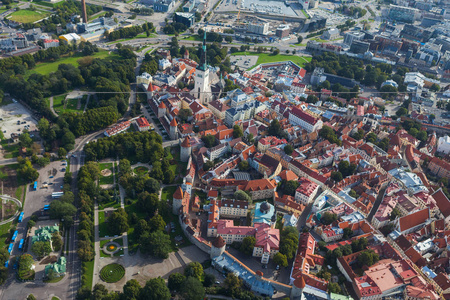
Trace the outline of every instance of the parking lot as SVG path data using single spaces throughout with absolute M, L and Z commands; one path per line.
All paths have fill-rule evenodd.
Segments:
M 231 64 L 236 66 L 242 69 L 246 70 L 250 68 L 256 64 L 258 60 L 258 56 L 236 55 L 238 56 L 231 56 L 230 59 Z
M 13 103 L 0 107 L 0 127 L 2 131 L 5 138 L 10 138 L 12 133 L 20 134 L 26 129 L 31 132 L 36 130 L 37 123 L 32 117 L 28 111 L 20 104 L 14 101 Z

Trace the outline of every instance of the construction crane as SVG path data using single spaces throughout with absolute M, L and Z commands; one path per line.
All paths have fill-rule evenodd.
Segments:
M 239 21 L 241 9 L 239 8 L 238 14 L 237 17 L 237 23 L 239 23 Z

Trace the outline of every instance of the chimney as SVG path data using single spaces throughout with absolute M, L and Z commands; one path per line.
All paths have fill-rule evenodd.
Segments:
M 82 8 L 82 16 L 83 22 L 87 24 L 88 22 L 86 10 L 86 5 L 85 0 L 81 0 Z

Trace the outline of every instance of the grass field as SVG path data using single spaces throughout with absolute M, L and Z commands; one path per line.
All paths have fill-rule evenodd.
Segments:
M 52 3 L 45 1 L 38 0 L 34 0 L 33 3 L 37 5 L 47 6 L 48 7 L 55 8 L 61 5 L 62 5 L 63 2 L 61 1 L 56 3 Z
M 113 173 L 110 174 L 112 175 L 108 176 L 104 176 L 100 175 L 99 182 L 100 185 L 107 184 L 113 184 L 114 182 Z M 111 170 L 111 172 L 113 172 L 113 164 L 111 163 L 100 163 L 99 165 L 101 171 L 107 169 Z
M 49 16 L 51 14 L 48 12 L 43 11 L 35 10 L 37 11 L 25 10 L 20 10 L 12 13 L 8 16 L 6 17 L 10 20 L 23 23 L 32 23 L 36 21 L 40 20 Z
M 99 13 L 98 14 L 89 16 L 88 19 L 90 21 L 104 16 L 104 14 L 105 16 L 107 12 L 105 11 Z
M 84 267 L 86 267 L 86 271 L 83 275 L 86 279 L 86 286 L 90 291 L 92 288 L 93 277 L 94 271 L 94 260 L 90 261 L 84 262 L 83 261 Z
M 1 225 L 0 226 L 0 248 L 4 248 L 6 246 L 6 242 L 5 244 L 6 239 L 10 237 L 10 229 L 13 222 L 11 222 Z
M 2 147 L 5 152 L 4 158 L 14 158 L 19 156 L 19 147 L 18 143 L 13 144 L 9 144 L 8 141 L 10 139 L 3 139 L 0 143 Z
M 171 200 L 175 191 L 177 187 L 175 186 L 171 186 L 163 188 L 161 195 L 161 201 L 164 201 Z
M 61 95 L 57 96 L 54 96 L 53 99 L 53 107 L 56 112 L 57 113 L 59 114 L 63 112 L 64 110 L 64 101 L 66 97 L 66 95 Z
M 287 55 L 283 54 L 273 55 L 267 53 L 245 52 L 238 52 L 231 54 L 232 56 L 241 55 L 245 55 L 258 56 L 257 64 L 249 69 L 253 68 L 258 65 L 263 63 L 267 63 L 285 61 L 289 61 L 289 60 L 302 67 L 307 63 L 311 61 L 312 57 L 304 57 L 293 55 Z
M 80 53 L 78 53 L 71 57 L 64 57 L 57 60 L 53 62 L 40 63 L 36 65 L 35 69 L 29 70 L 25 75 L 26 80 L 30 75 L 34 73 L 38 73 L 44 75 L 57 71 L 59 64 L 69 64 L 73 65 L 77 67 L 78 65 L 78 60 L 84 56 Z M 112 59 L 117 59 L 120 57 L 115 54 L 109 54 L 108 51 L 101 51 L 94 53 L 93 57 L 102 59 L 108 57 Z
M 109 231 L 108 225 L 105 218 L 105 213 L 102 211 L 100 211 L 99 214 L 99 228 L 99 237 L 102 237 L 111 236 L 111 234 Z

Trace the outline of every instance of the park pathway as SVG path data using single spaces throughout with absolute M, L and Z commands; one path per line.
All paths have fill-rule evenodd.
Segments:
M 94 249 L 95 253 L 94 264 L 94 273 L 92 285 L 93 287 L 97 283 L 99 276 L 100 271 L 99 268 L 100 250 L 99 227 L 99 220 L 98 213 L 99 213 L 97 200 L 96 202 L 95 200 L 94 209 L 94 226 L 95 230 Z
M 50 107 L 50 109 L 57 118 L 58 116 L 58 115 L 54 109 L 53 106 L 53 96 L 49 97 L 49 99 L 50 105 L 49 103 Z

